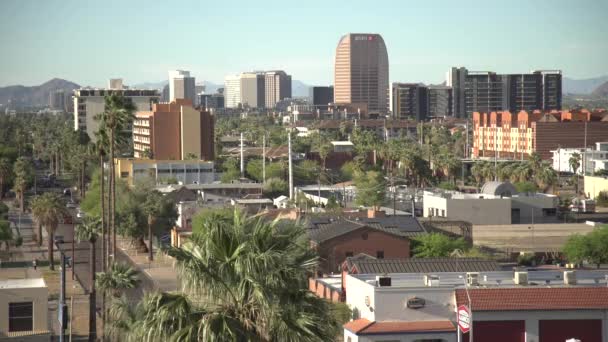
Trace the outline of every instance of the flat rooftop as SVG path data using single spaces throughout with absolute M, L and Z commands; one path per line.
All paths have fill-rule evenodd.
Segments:
M 12 289 L 35 288 L 47 288 L 46 284 L 43 278 L 32 278 L 28 279 L 18 279 L 0 280 L 0 290 L 5 289 Z
M 511 288 L 534 287 L 548 286 L 549 287 L 606 287 L 608 278 L 608 270 L 578 270 L 564 269 L 562 270 L 549 271 L 541 270 L 528 270 L 528 281 L 526 285 L 519 285 L 514 282 L 514 271 L 506 271 L 476 272 L 480 274 L 478 278 L 479 285 L 473 288 Z M 456 288 L 463 287 L 466 279 L 467 272 L 439 272 L 435 273 L 406 273 L 388 274 L 391 278 L 391 287 L 381 287 L 384 289 L 399 289 L 428 287 L 437 288 Z M 357 274 L 351 276 L 367 283 L 374 287 L 378 287 L 376 280 L 377 274 Z M 564 271 L 575 271 L 576 281 L 576 285 L 564 285 Z M 428 286 L 425 282 L 426 275 L 433 279 L 432 286 Z

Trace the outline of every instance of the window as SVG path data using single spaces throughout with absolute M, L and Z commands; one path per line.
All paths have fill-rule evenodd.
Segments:
M 384 259 L 384 251 L 377 251 L 377 253 L 376 254 L 378 259 Z
M 543 216 L 556 216 L 556 208 L 543 208 L 542 211 Z
M 9 332 L 24 331 L 33 331 L 33 302 L 17 302 L 15 303 L 9 303 Z
M 353 256 L 353 252 L 352 251 L 348 251 L 345 253 L 346 257 L 351 257 Z

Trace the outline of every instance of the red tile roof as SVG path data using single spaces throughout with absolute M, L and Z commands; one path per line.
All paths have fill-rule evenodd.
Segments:
M 604 287 L 573 287 L 551 288 L 541 287 L 543 288 L 510 288 L 488 289 L 470 289 L 469 292 L 471 299 L 473 311 L 508 311 L 531 310 L 565 310 L 588 309 L 608 309 L 608 288 Z M 464 289 L 460 289 L 456 291 L 456 300 L 458 305 L 464 304 L 468 304 L 466 293 Z
M 366 319 L 358 319 L 345 324 L 344 328 L 358 335 L 384 334 L 389 333 L 408 333 L 431 332 L 451 332 L 456 330 L 456 329 L 452 322 L 447 320 L 445 321 L 395 321 L 371 322 Z

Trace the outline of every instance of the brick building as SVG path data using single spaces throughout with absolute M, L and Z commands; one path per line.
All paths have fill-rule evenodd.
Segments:
M 321 257 L 320 272 L 325 273 L 340 272 L 340 266 L 346 258 L 362 253 L 374 256 L 378 258 L 410 258 L 410 238 L 426 233 L 424 229 L 415 218 L 394 216 L 388 217 L 373 217 L 376 216 L 368 213 L 368 217 L 348 219 L 343 217 L 329 218 L 312 218 L 308 231 L 312 247 L 316 249 Z M 369 212 L 378 213 L 373 211 Z
M 517 113 L 506 111 L 483 113 L 477 112 L 473 113 L 473 158 L 494 157 L 512 159 L 522 159 L 534 152 L 538 152 L 543 160 L 549 160 L 553 157 L 551 151 L 559 148 L 584 147 L 586 142 L 589 147 L 596 143 L 608 140 L 608 111 L 604 110 L 591 111 L 587 110 L 569 111 L 549 111 L 547 112 L 535 111 L 531 112 L 521 111 Z
M 137 112 L 133 125 L 133 137 L 134 157 L 139 158 L 153 158 L 159 160 L 181 160 L 192 154 L 203 160 L 214 160 L 214 118 L 210 113 L 197 110 L 192 105 L 192 101 L 188 99 L 178 99 L 169 103 L 159 103 L 153 105 L 152 111 L 143 111 Z

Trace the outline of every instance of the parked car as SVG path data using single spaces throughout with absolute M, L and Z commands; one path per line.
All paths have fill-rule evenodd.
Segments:
M 71 189 L 69 188 L 65 188 L 63 191 L 63 195 L 66 196 L 70 196 L 71 198 Z

